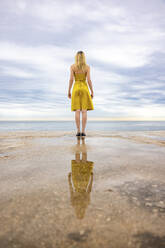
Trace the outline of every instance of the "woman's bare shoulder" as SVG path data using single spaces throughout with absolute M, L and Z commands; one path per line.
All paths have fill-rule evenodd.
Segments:
M 88 70 L 89 68 L 90 70 L 90 66 L 88 65 L 86 65 Z
M 71 67 L 73 70 L 75 68 L 75 64 L 72 64 Z
M 86 64 L 86 73 L 89 71 L 90 67 L 90 66 Z

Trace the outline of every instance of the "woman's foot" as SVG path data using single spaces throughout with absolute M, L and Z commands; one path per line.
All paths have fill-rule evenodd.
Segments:
M 81 133 L 79 132 L 77 132 L 76 136 L 81 136 Z
M 82 131 L 81 136 L 85 136 L 87 135 L 83 132 Z

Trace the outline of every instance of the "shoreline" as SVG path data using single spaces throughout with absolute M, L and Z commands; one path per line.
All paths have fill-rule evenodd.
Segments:
M 134 142 L 150 144 L 154 144 L 160 146 L 165 146 L 165 131 L 88 131 L 90 130 L 86 131 L 86 135 L 87 135 L 85 139 L 87 140 L 91 138 L 110 138 L 123 139 L 128 140 Z M 14 139 L 23 138 L 21 139 L 34 138 L 61 138 L 65 137 L 78 139 L 77 138 L 75 129 L 74 131 L 28 131 L 18 130 L 16 131 L 6 131 L 0 132 L 0 136 L 1 142 L 7 138 Z M 0 148 L 2 145 L 1 143 Z

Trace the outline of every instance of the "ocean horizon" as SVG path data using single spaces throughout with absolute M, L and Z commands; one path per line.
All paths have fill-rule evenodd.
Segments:
M 91 131 L 161 131 L 165 130 L 165 121 L 129 121 L 111 121 L 113 120 L 107 121 L 103 121 L 89 120 L 91 121 L 87 121 L 86 127 L 86 131 L 90 130 Z M 0 131 L 54 131 L 69 131 L 76 130 L 76 124 L 74 120 L 56 120 L 50 121 L 52 120 L 46 121 L 43 120 L 41 121 L 36 120 L 32 121 L 19 121 L 15 120 L 13 121 L 0 121 Z M 80 130 L 82 125 L 81 120 L 80 122 Z

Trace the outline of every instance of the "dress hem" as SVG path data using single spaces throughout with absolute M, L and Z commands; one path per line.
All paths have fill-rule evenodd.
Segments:
M 85 110 L 90 111 L 95 109 L 82 109 Z M 78 110 L 76 109 L 70 111 L 73 111 L 71 112 Z M 81 108 L 80 110 L 82 110 Z

